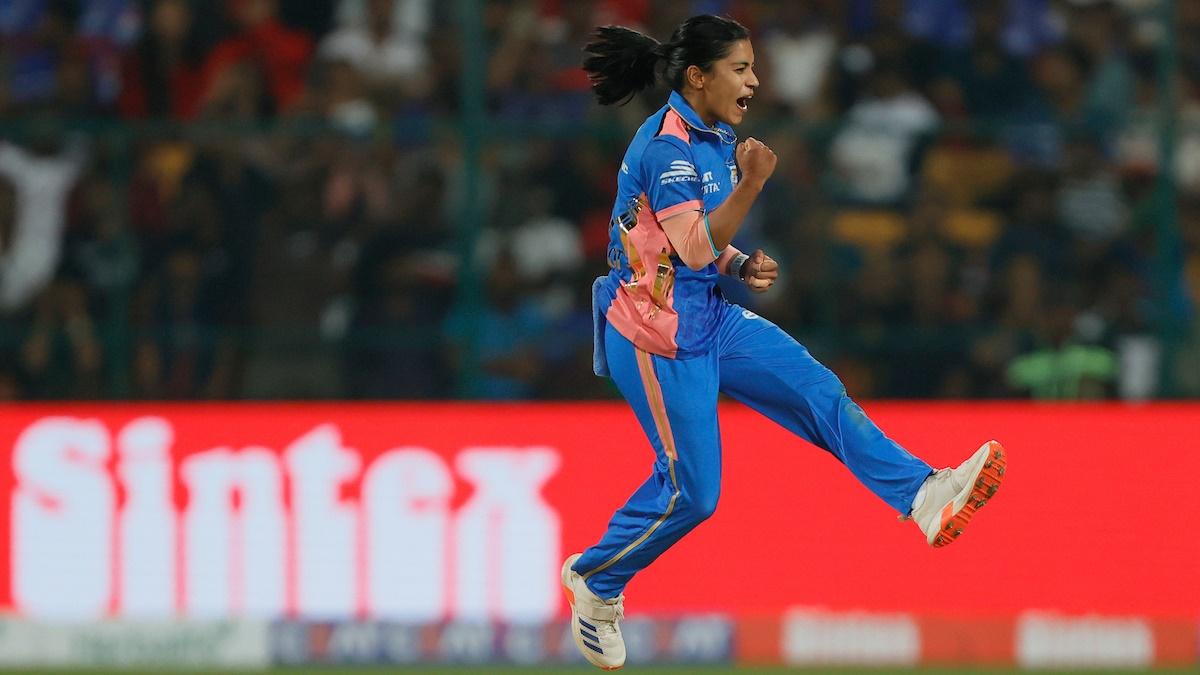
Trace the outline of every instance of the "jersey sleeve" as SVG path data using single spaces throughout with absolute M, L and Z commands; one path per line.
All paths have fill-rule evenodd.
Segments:
M 643 167 L 649 208 L 659 221 L 687 211 L 703 211 L 702 186 L 699 173 L 690 152 L 682 141 L 677 142 L 673 137 L 659 137 L 647 144 L 643 159 Z
M 707 214 L 704 209 L 700 175 L 685 144 L 668 137 L 653 140 L 649 145 L 643 166 L 646 175 L 648 205 L 681 260 L 691 269 L 698 270 L 713 262 L 719 255 L 712 238 Z

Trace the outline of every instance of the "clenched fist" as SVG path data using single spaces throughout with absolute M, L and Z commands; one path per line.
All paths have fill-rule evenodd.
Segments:
M 778 276 L 778 263 L 773 259 L 765 254 L 762 249 L 757 249 L 743 265 L 742 275 L 750 290 L 757 293 L 765 292 L 773 285 Z
M 750 136 L 736 147 L 736 159 L 741 172 L 743 181 L 750 181 L 761 186 L 771 175 L 776 167 L 777 157 L 773 151 L 763 143 Z

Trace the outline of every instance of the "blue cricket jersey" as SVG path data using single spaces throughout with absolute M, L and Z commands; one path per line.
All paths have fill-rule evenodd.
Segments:
M 727 260 L 736 249 L 717 250 L 708 229 L 707 215 L 727 199 L 739 180 L 735 157 L 736 137 L 731 127 L 721 122 L 708 128 L 681 94 L 672 92 L 666 105 L 645 120 L 630 143 L 620 169 L 608 250 L 609 273 L 597 287 L 597 309 L 619 333 L 645 351 L 673 358 L 686 358 L 708 352 L 716 331 L 718 313 L 723 300 L 717 287 L 718 259 Z M 696 217 L 675 219 L 671 223 L 692 222 L 694 227 L 686 233 L 663 230 L 663 220 L 693 211 Z

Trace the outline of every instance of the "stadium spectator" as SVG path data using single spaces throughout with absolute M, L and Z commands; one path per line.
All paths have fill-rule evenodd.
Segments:
M 314 171 L 281 178 L 278 202 L 265 213 L 254 261 L 255 278 L 248 291 L 247 309 L 249 325 L 266 327 L 245 341 L 247 348 L 246 363 L 240 387 L 241 396 L 252 399 L 324 399 L 344 397 L 347 391 L 342 378 L 342 363 L 336 351 L 328 347 L 345 339 L 348 324 L 349 260 L 345 260 L 336 232 L 316 214 L 321 214 L 320 178 Z M 312 337 L 296 340 L 296 335 Z
M 1117 176 L 1106 161 L 1096 140 L 1084 136 L 1070 141 L 1066 148 L 1062 175 L 1056 197 L 1058 217 L 1067 230 L 1078 240 L 1089 243 L 1110 242 L 1125 232 L 1128 226 L 1129 210 Z
M 926 99 L 915 89 L 897 65 L 880 66 L 870 78 L 867 95 L 848 110 L 844 126 L 834 139 L 830 149 L 830 157 L 839 191 L 852 203 L 895 204 L 909 195 L 920 143 L 935 130 L 939 122 L 938 114 Z
M 422 251 L 409 249 L 392 233 L 382 233 L 367 246 L 355 272 L 355 298 L 353 319 L 345 343 L 345 377 L 348 395 L 355 398 L 439 399 L 452 395 L 454 382 L 449 353 L 441 340 L 439 331 L 453 288 L 433 285 L 423 264 Z M 503 340 L 503 334 L 458 335 L 462 339 Z M 485 388 L 472 394 L 502 398 L 495 389 Z M 481 352 L 493 358 L 493 353 Z
M 1007 380 L 1015 390 L 1042 400 L 1078 400 L 1099 399 L 1111 396 L 1117 373 L 1117 364 L 1114 354 L 1107 348 L 1080 340 L 1076 334 L 1077 311 L 1072 303 L 1060 298 L 1050 302 L 1038 319 L 1034 346 L 1012 359 L 1007 368 Z
M 320 99 L 317 103 L 323 115 L 333 128 L 351 138 L 364 139 L 375 131 L 379 122 L 379 115 L 367 92 L 361 73 L 347 61 L 331 61 L 320 64 L 317 70 L 317 83 L 315 96 Z
M 61 277 L 53 281 L 36 299 L 28 331 L 21 349 L 22 367 L 33 386 L 29 394 L 32 398 L 47 399 L 90 399 L 99 397 L 102 391 L 103 350 L 94 323 L 88 310 L 85 290 L 77 281 Z
M 223 305 L 227 293 L 211 255 L 206 255 L 196 243 L 184 238 L 173 243 L 161 263 L 138 291 L 135 301 L 134 320 L 137 331 L 134 347 L 133 378 L 135 398 L 184 400 L 193 399 L 227 399 L 234 395 L 238 347 Z
M 482 236 L 479 245 L 479 254 L 486 259 L 493 260 L 506 252 L 511 255 L 522 284 L 527 287 L 545 311 L 554 316 L 560 316 L 570 310 L 574 291 L 570 286 L 577 281 L 585 257 L 579 231 L 575 223 L 557 214 L 553 208 L 553 194 L 546 187 L 528 187 L 513 197 L 521 203 L 519 220 L 507 230 L 490 229 Z
M 829 5 L 814 3 L 775 3 L 771 9 L 772 13 L 765 17 L 765 34 L 760 40 L 763 59 L 766 72 L 764 78 L 768 84 L 764 93 L 768 100 L 774 100 L 802 119 L 822 119 L 831 112 L 823 109 L 826 101 L 825 92 L 830 65 L 836 54 L 838 37 Z
M 51 137 L 55 130 L 45 129 L 33 149 L 28 150 L 0 140 L 0 175 L 14 185 L 16 210 L 11 236 L 0 251 L 0 312 L 12 312 L 26 306 L 54 277 L 61 255 L 67 196 L 83 168 L 89 154 L 82 141 L 77 139 L 60 149 Z
M 54 101 L 57 93 L 59 63 L 64 46 L 69 43 L 72 35 L 70 18 L 64 6 L 42 1 L 31 1 L 12 6 L 0 13 L 0 50 L 5 62 L 5 97 L 10 105 L 27 109 L 35 105 Z
M 197 115 L 203 91 L 202 66 L 207 47 L 187 0 L 158 0 L 151 6 L 146 28 L 135 48 L 126 54 L 122 71 L 122 85 L 119 106 L 122 116 L 134 118 L 150 117 L 155 118 L 191 119 Z
M 541 121 L 548 124 L 559 123 L 563 120 L 583 118 L 590 109 L 586 76 L 579 67 L 579 45 L 585 40 L 594 7 L 592 3 L 565 3 L 560 16 L 543 16 L 533 2 L 517 2 L 509 13 L 509 19 L 489 66 L 488 83 L 497 114 L 503 118 Z
M 321 40 L 317 54 L 323 60 L 344 61 L 352 65 L 366 81 L 368 88 L 377 96 L 391 98 L 399 94 L 409 97 L 420 97 L 428 90 L 430 56 L 426 39 L 430 27 L 432 6 L 427 0 L 369 0 L 353 2 L 344 0 L 338 7 L 342 26 Z
M 478 360 L 481 371 L 476 378 L 468 378 L 464 394 L 474 398 L 505 400 L 530 398 L 535 394 L 537 382 L 544 372 L 543 348 L 548 336 L 548 319 L 537 303 L 526 297 L 516 260 L 508 250 L 500 250 L 492 264 L 485 281 L 485 304 L 470 316 L 460 309 L 446 321 L 446 335 L 454 345 L 456 365 L 461 368 L 465 356 L 472 355 Z
M 939 70 L 960 88 L 962 101 L 967 112 L 973 117 L 993 120 L 1010 113 L 1026 104 L 1034 92 L 1026 61 L 1014 54 L 1005 43 L 1004 18 L 1000 3 L 971 2 L 971 14 L 974 26 L 974 37 L 967 43 L 948 47 Z
M 64 247 L 64 261 L 59 274 L 78 280 L 87 297 L 87 305 L 96 315 L 107 316 L 116 308 L 114 303 L 136 283 L 140 263 L 138 243 L 133 232 L 126 226 L 115 186 L 97 167 L 82 177 L 70 205 Z
M 1133 101 L 1135 75 L 1130 60 L 1131 39 L 1129 22 L 1113 0 L 1103 0 L 1076 8 L 1071 21 L 1066 23 L 1068 30 L 1065 44 L 1083 58 L 1086 75 L 1085 109 L 1087 118 L 1095 121 L 1098 127 L 1109 130 L 1124 122 Z
M 202 70 L 202 84 L 207 100 L 220 99 L 230 85 L 227 80 L 230 72 L 240 68 L 261 73 L 265 91 L 275 110 L 286 110 L 298 101 L 304 89 L 304 81 L 313 46 L 309 37 L 284 25 L 279 19 L 277 0 L 226 0 L 226 6 L 236 28 L 236 33 L 217 44 L 208 55 Z
M 1103 134 L 1104 130 L 1097 119 L 1089 117 L 1082 58 L 1076 53 L 1064 48 L 1055 48 L 1033 57 L 1032 72 L 1035 90 L 1022 106 L 1013 112 L 1007 129 L 1011 149 L 1019 162 L 1043 168 L 1058 168 L 1063 161 L 1067 137 L 1081 133 Z

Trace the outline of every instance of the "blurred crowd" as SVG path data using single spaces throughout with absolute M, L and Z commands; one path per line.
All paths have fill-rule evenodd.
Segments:
M 1172 51 L 1154 0 L 480 0 L 481 41 L 457 12 L 470 3 L 423 0 L 5 0 L 0 9 L 0 399 L 604 398 L 616 392 L 591 373 L 590 279 L 603 273 L 616 170 L 633 129 L 664 101 L 664 91 L 647 92 L 622 109 L 594 105 L 578 61 L 591 28 L 608 22 L 636 26 L 664 41 L 683 18 L 701 12 L 729 14 L 751 28 L 762 86 L 740 135 L 762 137 L 780 156 L 779 168 L 734 244 L 766 250 L 784 266 L 781 283 L 763 297 L 726 283 L 726 293 L 796 334 L 862 398 L 1007 398 L 1072 399 L 1200 396 L 1200 336 L 1193 306 L 1200 297 L 1200 2 L 1177 2 Z M 482 78 L 486 123 L 464 125 L 463 81 Z M 483 139 L 477 163 L 466 162 L 472 137 Z M 1160 143 L 1168 119 L 1175 119 L 1175 142 Z M 1176 176 L 1177 196 L 1163 188 L 1167 168 Z

